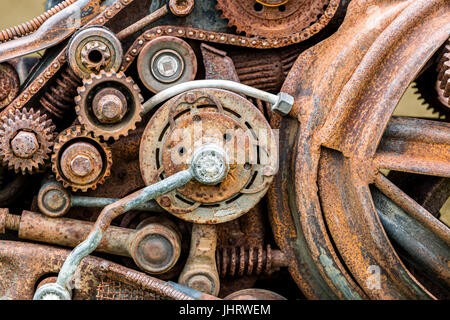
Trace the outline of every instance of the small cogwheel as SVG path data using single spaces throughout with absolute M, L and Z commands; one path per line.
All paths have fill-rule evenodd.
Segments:
M 0 157 L 4 165 L 16 172 L 29 173 L 34 173 L 44 164 L 45 160 L 49 158 L 53 144 L 55 127 L 52 122 L 45 114 L 41 116 L 40 111 L 35 112 L 33 109 L 28 110 L 24 109 L 15 109 L 10 111 L 0 119 Z
M 73 191 L 81 190 L 85 192 L 89 189 L 95 190 L 98 184 L 103 184 L 106 177 L 110 175 L 110 169 L 112 165 L 112 155 L 110 150 L 107 145 L 95 138 L 80 126 L 73 126 L 60 133 L 56 139 L 52 156 L 52 169 L 55 174 L 58 181 L 62 182 L 64 187 L 71 187 Z
M 129 131 L 135 129 L 137 123 L 141 121 L 142 108 L 143 97 L 141 96 L 139 87 L 135 84 L 131 77 L 126 77 L 123 72 L 108 71 L 110 72 L 101 71 L 99 74 L 91 74 L 90 78 L 83 80 L 83 86 L 78 88 L 78 95 L 75 99 L 76 105 L 75 109 L 80 122 L 88 132 L 92 132 L 97 137 L 102 137 L 106 140 L 112 138 L 116 140 L 123 136 L 128 135 Z

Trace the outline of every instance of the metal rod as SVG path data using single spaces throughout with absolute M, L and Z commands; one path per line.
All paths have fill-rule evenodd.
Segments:
M 99 208 L 103 208 L 121 199 L 113 198 L 89 197 L 81 196 L 77 196 L 71 195 L 71 202 L 70 207 L 82 207 Z M 144 203 L 138 204 L 135 208 L 136 210 L 154 212 L 164 212 L 165 210 L 160 207 L 156 201 L 149 201 Z
M 138 21 L 124 29 L 118 33 L 116 35 L 119 40 L 122 40 L 154 22 L 163 17 L 169 13 L 169 11 L 166 5 L 164 5 L 164 6 L 155 11 Z

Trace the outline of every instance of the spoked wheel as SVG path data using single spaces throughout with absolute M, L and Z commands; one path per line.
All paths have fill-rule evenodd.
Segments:
M 272 123 L 280 128 L 280 172 L 269 195 L 272 225 L 277 242 L 295 263 L 290 266 L 291 274 L 307 297 L 334 299 L 434 299 L 449 291 L 450 230 L 427 210 L 390 181 L 381 171 L 387 170 L 450 178 L 450 125 L 444 122 L 391 116 L 404 92 L 427 62 L 450 36 L 450 3 L 445 0 L 383 1 L 354 1 L 350 3 L 345 22 L 334 35 L 301 55 L 286 80 L 283 90 L 296 96 L 296 103 L 290 115 L 296 119 L 285 119 Z M 424 281 L 418 275 L 418 270 L 425 271 L 432 281 Z M 438 283 L 442 290 L 436 289 L 432 283 Z

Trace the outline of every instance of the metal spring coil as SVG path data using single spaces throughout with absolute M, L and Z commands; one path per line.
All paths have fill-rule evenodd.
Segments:
M 52 115 L 59 119 L 63 119 L 66 114 L 73 109 L 74 103 L 74 98 L 77 93 L 77 89 L 81 84 L 81 82 L 77 75 L 74 73 L 70 67 L 66 67 L 66 68 L 56 80 L 52 87 L 51 85 L 49 89 L 41 98 L 40 101 L 43 107 Z
M 125 284 L 118 281 L 106 280 L 102 280 L 100 284 L 97 286 L 96 293 L 96 299 L 99 300 L 165 300 L 169 298 L 167 298 L 152 292 L 146 291 L 142 289 Z
M 216 251 L 216 260 L 218 272 L 221 277 L 239 277 L 245 275 L 258 275 L 262 273 L 270 273 L 272 265 L 272 251 L 270 245 L 267 245 L 266 250 L 261 247 L 263 246 L 246 248 L 241 246 L 235 247 L 228 247 L 218 248 Z
M 66 0 L 61 3 L 56 5 L 52 8 L 45 12 L 39 16 L 34 18 L 33 19 L 19 25 L 14 26 L 0 31 L 0 42 L 8 41 L 14 38 L 19 37 L 35 32 L 44 22 L 57 13 L 61 11 L 74 3 L 79 0 Z

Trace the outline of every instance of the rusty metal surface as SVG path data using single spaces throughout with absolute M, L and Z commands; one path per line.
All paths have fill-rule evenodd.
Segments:
M 164 208 L 181 219 L 193 222 L 210 223 L 222 223 L 236 218 L 247 212 L 258 202 L 268 189 L 276 165 L 270 162 L 274 146 L 272 143 L 273 133 L 262 114 L 246 100 L 237 94 L 215 89 L 190 91 L 173 98 L 157 111 L 148 124 L 142 138 L 140 157 L 142 176 L 147 185 L 155 183 L 161 179 L 186 168 L 187 162 L 196 147 L 209 141 L 217 141 L 223 145 L 231 160 L 230 173 L 221 184 L 211 186 L 192 181 L 184 187 L 157 199 L 158 203 Z M 250 128 L 256 132 L 264 132 L 268 134 L 267 140 L 260 145 L 261 154 L 266 153 L 266 161 L 256 162 L 256 140 L 246 129 Z
M 1 266 L 0 271 L 0 296 L 4 299 L 31 299 L 38 280 L 44 276 L 57 273 L 69 252 L 69 251 L 52 247 L 21 242 L 7 241 L 1 240 L 0 247 Z M 97 287 L 105 278 L 114 281 L 120 281 L 135 288 L 163 296 L 167 298 L 187 300 L 191 298 L 173 288 L 165 282 L 100 258 L 88 257 L 82 261 L 80 276 L 74 282 L 75 288 L 74 300 L 95 299 L 97 292 Z
M 294 66 L 283 88 L 289 92 L 296 92 L 297 98 L 292 113 L 302 124 L 297 141 L 297 155 L 295 164 L 296 182 L 296 205 L 300 215 L 299 219 L 309 247 L 323 277 L 340 294 L 350 294 L 342 286 L 357 291 L 362 298 L 361 288 L 369 297 L 382 299 L 433 298 L 408 272 L 392 248 L 380 224 L 367 186 L 376 171 L 369 165 L 393 110 L 407 86 L 432 54 L 448 38 L 448 4 L 441 1 L 407 1 L 396 3 L 388 2 L 352 1 L 346 19 L 338 33 L 301 55 Z M 368 282 L 368 267 L 378 265 L 382 271 L 381 290 L 373 289 Z M 327 234 L 327 227 L 343 260 L 356 282 L 352 280 L 336 255 Z M 370 14 L 376 15 L 378 29 L 364 22 L 371 19 Z M 362 36 L 357 39 L 349 37 L 356 31 Z M 340 64 L 340 68 L 327 68 L 333 64 Z M 439 25 L 441 32 L 432 32 Z M 341 151 L 329 151 L 321 146 Z M 420 167 L 428 169 L 425 162 Z M 317 185 L 316 179 L 318 172 L 320 177 Z M 334 264 L 333 269 L 329 268 L 328 263 Z M 397 69 L 400 64 L 408 67 Z M 316 196 L 317 186 L 320 197 Z M 321 218 L 324 213 L 326 222 Z M 413 48 L 417 49 L 411 54 Z
M 432 299 L 448 297 L 450 230 L 439 218 L 449 200 L 450 127 L 448 123 L 450 4 L 447 0 L 368 0 L 294 1 L 290 0 L 194 1 L 105 0 L 67 1 L 23 25 L 0 31 L 0 55 L 5 62 L 0 65 L 0 158 L 0 207 L 0 246 L 0 298 L 29 299 L 53 285 L 60 285 L 75 299 L 251 299 L 307 298 L 312 299 Z M 174 84 L 204 79 L 237 81 L 274 97 L 294 97 L 294 105 L 287 117 L 271 111 L 288 109 L 226 90 L 203 88 L 184 92 L 144 113 L 141 104 L 163 90 L 169 93 Z M 414 83 L 431 109 L 441 114 L 438 120 L 391 117 L 396 106 L 409 84 Z M 20 55 L 48 47 L 32 68 L 18 67 L 26 62 Z M 68 27 L 63 24 L 80 3 L 90 10 Z M 34 241 L 76 248 L 69 256 L 66 250 L 33 244 Z M 117 264 L 94 257 L 90 253 L 112 258 Z M 144 202 L 155 197 L 158 204 Z M 27 243 L 8 240 L 27 239 Z

